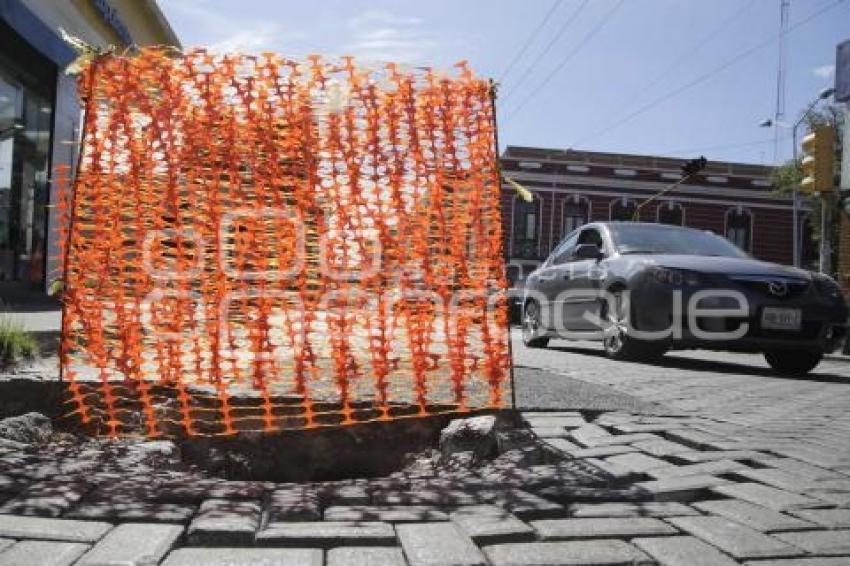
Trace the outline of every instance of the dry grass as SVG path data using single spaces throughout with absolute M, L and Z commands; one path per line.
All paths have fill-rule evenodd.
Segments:
M 0 312 L 0 366 L 4 366 L 13 365 L 25 359 L 31 359 L 38 353 L 38 343 L 34 337 L 24 329 L 21 323 L 7 313 Z

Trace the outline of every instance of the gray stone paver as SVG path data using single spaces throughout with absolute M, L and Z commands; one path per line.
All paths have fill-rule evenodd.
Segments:
M 539 519 L 554 517 L 561 517 L 566 515 L 566 510 L 563 505 L 529 492 L 517 489 L 492 492 L 492 503 L 503 507 L 522 520 Z
M 658 457 L 675 456 L 682 453 L 691 451 L 692 448 L 678 443 L 662 439 L 648 440 L 637 442 L 632 444 L 633 447 L 641 451 Z
M 307 522 L 280 522 L 270 523 L 256 534 L 256 544 L 262 546 L 307 547 L 372 546 L 393 545 L 396 541 L 395 533 L 391 524 L 383 522 L 371 521 L 329 521 Z M 441 523 L 432 523 L 436 525 Z
M 750 469 L 747 465 L 740 462 L 726 459 L 723 459 L 685 465 L 660 467 L 647 470 L 647 474 L 657 479 L 661 479 L 697 475 L 720 475 Z
M 802 554 L 800 550 L 777 539 L 740 524 L 721 517 L 711 516 L 699 517 L 677 517 L 666 520 L 677 527 L 717 547 L 734 557 L 739 559 L 754 558 L 767 558 L 796 556 Z
M 329 521 L 380 521 L 392 523 L 435 521 L 445 521 L 449 519 L 448 513 L 436 506 L 411 505 L 408 506 L 401 505 L 397 506 L 334 506 L 324 509 L 324 520 Z
M 741 499 L 779 511 L 798 508 L 817 507 L 826 507 L 825 503 L 821 501 L 795 493 L 764 485 L 759 483 L 751 482 L 747 483 L 732 483 L 715 487 L 711 490 L 719 494 L 734 498 Z
M 749 481 L 754 481 L 788 491 L 795 491 L 799 492 L 817 485 L 814 480 L 784 470 L 772 468 L 741 470 L 735 474 Z
M 91 543 L 97 541 L 113 527 L 111 524 L 102 522 L 16 516 L 12 515 L 0 515 L 0 536 L 17 539 L 33 539 Z
M 442 566 L 448 564 L 460 566 L 477 566 L 486 564 L 485 557 L 471 539 L 455 525 L 451 523 L 413 523 L 397 525 L 397 531 L 398 537 L 405 554 L 411 566 Z
M 521 542 L 535 539 L 535 532 L 533 528 L 503 509 L 492 505 L 462 507 L 451 514 L 451 520 L 465 533 L 479 545 L 513 542 Z
M 12 539 L 2 538 L 0 538 L 0 551 L 4 550 L 5 549 L 14 544 L 15 544 L 16 541 Z
M 627 517 L 623 518 L 589 518 L 557 519 L 533 521 L 529 524 L 537 531 L 540 539 L 549 541 L 560 540 L 599 538 L 630 538 L 642 536 L 673 535 L 677 533 L 676 529 L 660 520 L 653 518 L 642 518 Z
M 694 515 L 701 514 L 696 510 L 679 502 L 659 502 L 649 501 L 636 503 L 623 503 L 619 502 L 591 504 L 576 504 L 569 506 L 568 510 L 571 517 L 580 518 L 605 517 L 656 517 L 654 518 Z
M 607 462 L 620 466 L 632 471 L 639 472 L 647 472 L 654 469 L 672 467 L 670 463 L 661 459 L 638 452 L 619 455 L 606 458 Z
M 729 484 L 729 480 L 715 476 L 704 475 L 698 475 L 667 478 L 637 483 L 636 486 L 653 494 L 657 500 L 672 501 L 691 501 L 703 490 Z
M 765 454 L 751 450 L 724 450 L 694 451 L 689 451 L 676 454 L 677 458 L 693 463 L 697 463 L 715 460 L 729 460 L 744 461 L 764 458 Z
M 174 523 L 187 523 L 197 510 L 197 506 L 190 504 L 179 504 L 136 502 L 102 501 L 92 501 L 79 504 L 62 516 L 66 518 L 85 520 L 97 520 L 115 522 L 151 522 Z
M 49 541 L 24 540 L 19 542 L 10 548 L 0 553 L 0 566 L 70 566 L 85 552 L 90 548 L 87 544 Z
M 605 446 L 601 446 L 588 448 L 583 448 L 567 452 L 575 458 L 586 458 L 597 457 L 601 458 L 638 451 L 637 447 L 626 445 L 609 445 Z
M 261 509 L 259 502 L 243 500 L 210 499 L 203 502 L 197 514 L 187 529 L 187 540 L 190 545 L 231 546 L 248 545 L 253 543 L 255 535 L 260 523 Z
M 639 538 L 631 541 L 636 546 L 654 558 L 663 566 L 733 566 L 739 563 L 712 546 L 695 537 L 686 536 Z
M 849 562 L 846 557 L 839 558 L 831 557 L 813 557 L 809 558 L 780 559 L 770 560 L 746 561 L 745 566 L 847 566 Z
M 327 552 L 326 566 L 407 566 L 402 550 L 394 547 L 343 547 L 331 549 Z
M 842 479 L 849 479 L 842 474 L 816 466 L 791 458 L 785 458 L 772 457 L 758 460 L 760 463 L 769 467 L 780 469 L 793 473 L 811 480 Z
M 805 509 L 788 511 L 789 513 L 806 520 L 821 526 L 833 529 L 850 529 L 850 509 L 838 508 L 840 509 Z
M 813 523 L 790 516 L 771 509 L 740 500 L 729 499 L 727 500 L 712 500 L 694 503 L 693 506 L 709 514 L 719 515 L 763 532 L 801 530 L 818 528 Z
M 297 566 L 323 566 L 323 553 L 322 549 L 290 548 L 183 548 L 171 552 L 162 563 L 162 566 Z
M 76 564 L 80 566 L 109 566 L 117 564 L 124 566 L 146 566 L 150 564 L 154 564 L 163 559 L 172 548 L 183 533 L 183 527 L 175 525 L 135 523 L 126 523 L 116 527 L 84 554 Z
M 522 543 L 503 544 L 484 547 L 484 551 L 493 566 L 636 566 L 653 564 L 652 560 L 645 554 L 634 546 L 624 541 L 614 539 L 607 540 Z
M 830 555 L 847 555 L 850 562 L 850 530 L 829 530 L 827 531 L 808 531 L 776 533 L 775 537 L 803 549 L 812 554 L 821 556 Z

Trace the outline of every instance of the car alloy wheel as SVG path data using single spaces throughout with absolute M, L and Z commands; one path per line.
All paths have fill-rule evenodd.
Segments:
M 639 340 L 630 335 L 629 310 L 624 303 L 622 292 L 617 292 L 614 296 L 614 305 L 605 304 L 605 315 L 604 319 L 608 321 L 608 325 L 603 332 L 603 345 L 606 355 L 613 359 L 627 361 L 650 361 L 660 358 L 667 351 L 667 345 L 663 343 L 650 342 Z
M 524 310 L 522 330 L 523 343 L 528 347 L 537 348 L 545 347 L 548 343 L 548 337 L 543 336 L 539 336 L 541 327 L 540 308 L 538 304 L 534 301 L 529 301 L 526 305 Z
M 603 344 L 607 355 L 615 358 L 619 356 L 623 349 L 627 334 L 628 328 L 628 321 L 626 316 L 622 311 L 622 295 L 618 292 L 614 297 L 615 305 L 608 305 L 608 303 L 604 303 L 605 312 L 606 316 L 604 317 L 608 324 L 603 331 Z

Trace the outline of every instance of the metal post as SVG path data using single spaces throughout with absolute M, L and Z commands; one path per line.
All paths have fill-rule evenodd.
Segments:
M 496 169 L 498 185 L 498 189 L 501 195 L 502 176 L 499 149 L 499 143 L 496 102 L 497 94 L 497 83 L 491 79 L 490 82 L 490 95 L 491 111 L 493 120 L 495 153 L 496 161 Z M 517 406 L 516 399 L 516 392 L 514 368 L 513 364 L 514 360 L 512 348 L 512 342 L 510 316 L 510 303 L 506 300 L 508 312 L 507 333 L 507 341 L 508 353 L 510 361 L 509 375 L 511 391 L 511 409 L 515 410 Z M 501 242 L 504 243 L 504 234 Z
M 833 193 L 821 194 L 821 239 L 819 263 L 819 271 L 828 275 L 831 271 L 831 247 L 829 238 L 831 222 L 831 212 L 833 204 Z
M 800 267 L 800 238 L 798 192 L 798 184 L 794 181 L 792 192 L 792 222 L 793 220 L 792 235 L 793 241 L 792 245 L 793 249 L 792 254 L 794 267 Z M 798 159 L 797 146 L 797 129 L 801 122 L 799 119 L 792 129 L 792 144 L 793 150 L 792 154 L 793 164 L 796 172 L 798 166 L 797 159 Z
M 840 175 L 840 187 L 843 189 L 850 189 L 850 101 L 844 105 L 844 116 L 843 141 L 841 168 Z

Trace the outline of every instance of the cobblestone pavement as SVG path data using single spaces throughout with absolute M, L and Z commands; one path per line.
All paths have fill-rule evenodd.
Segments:
M 834 566 L 850 563 L 850 363 L 832 362 L 807 379 L 774 378 L 756 357 L 698 353 L 672 355 L 660 366 L 620 363 L 600 357 L 598 346 L 554 342 L 551 349 L 530 351 L 515 343 L 517 395 L 528 434 L 505 435 L 498 458 L 476 465 L 423 456 L 389 478 L 308 484 L 224 481 L 180 467 L 169 443 L 126 444 L 94 441 L 79 445 L 69 440 L 40 447 L 0 442 L 0 565 L 205 564 L 256 565 L 394 565 L 653 564 L 691 566 L 736 564 Z M 533 433 L 538 444 L 522 442 Z

